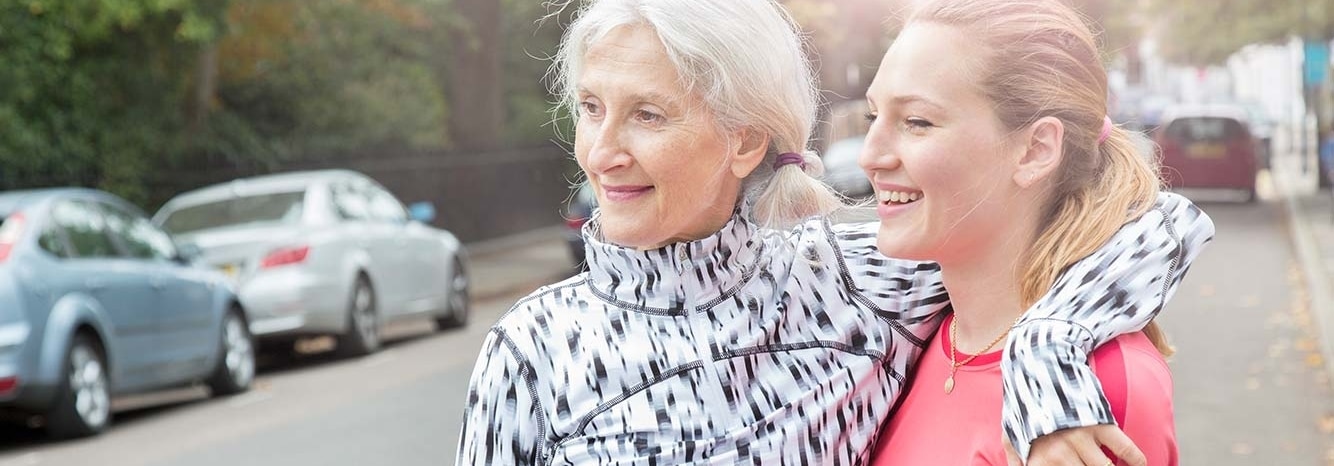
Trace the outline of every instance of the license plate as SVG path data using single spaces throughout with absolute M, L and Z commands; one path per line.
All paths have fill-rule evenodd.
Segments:
M 1188 146 L 1186 153 L 1188 157 L 1199 159 L 1208 159 L 1223 158 L 1226 153 L 1226 148 L 1220 144 L 1196 143 Z

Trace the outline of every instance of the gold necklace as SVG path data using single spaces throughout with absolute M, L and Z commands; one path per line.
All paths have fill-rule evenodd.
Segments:
M 1007 335 L 1012 327 L 1017 324 L 1022 317 L 1022 315 L 1014 321 L 1014 323 L 982 349 L 961 362 L 956 362 L 956 350 L 955 341 L 957 341 L 957 316 L 951 318 L 949 341 L 950 347 L 950 359 L 951 367 L 950 374 L 944 385 L 944 392 L 950 395 L 955 385 L 955 375 L 958 369 L 972 361 L 979 356 L 985 353 L 998 343 L 1001 339 Z

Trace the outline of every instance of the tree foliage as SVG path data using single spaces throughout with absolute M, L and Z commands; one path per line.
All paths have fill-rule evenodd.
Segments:
M 227 16 L 231 32 L 219 42 L 219 87 L 212 111 L 209 138 L 201 149 L 217 151 L 229 156 L 245 155 L 267 159 L 318 158 L 327 153 L 344 152 L 370 146 L 393 146 L 431 149 L 445 147 L 446 103 L 429 58 L 438 51 L 432 47 L 431 30 L 444 27 L 437 18 L 449 18 L 440 2 L 385 0 L 348 1 L 330 0 L 233 0 Z
M 180 123 L 177 105 L 186 89 L 186 82 L 177 71 L 190 63 L 199 44 L 213 39 L 222 28 L 223 1 L 147 0 L 86 0 L 82 1 L 32 0 L 0 2 L 0 73 L 0 148 L 0 189 L 55 184 L 79 184 L 107 188 L 135 199 L 144 196 L 140 175 L 158 157 L 179 147 Z
M 461 29 L 496 26 L 475 25 L 447 0 L 14 0 L 0 4 L 0 101 L 0 189 L 58 185 L 80 185 L 104 188 L 140 202 L 152 197 L 151 182 L 164 167 L 234 165 L 269 167 L 285 161 L 318 159 L 381 149 L 435 150 L 451 148 L 450 119 L 469 119 L 473 109 L 449 106 L 449 83 L 466 70 L 456 65 L 451 41 Z M 502 44 L 494 45 L 503 71 L 489 85 L 501 87 L 496 104 L 504 118 L 494 145 L 525 145 L 550 140 L 551 103 L 542 79 L 561 33 L 560 23 L 538 23 L 546 12 L 538 1 L 502 0 Z
M 1221 64 L 1233 53 L 1250 44 L 1285 42 L 1294 36 L 1318 40 L 1329 40 L 1334 37 L 1334 0 L 1293 0 L 1281 1 L 1259 0 L 1150 0 L 1147 6 L 1148 17 L 1157 19 L 1155 27 L 1161 52 L 1170 61 L 1195 65 Z

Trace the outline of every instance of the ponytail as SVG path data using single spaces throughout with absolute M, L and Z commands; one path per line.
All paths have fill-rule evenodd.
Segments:
M 787 229 L 810 217 L 830 214 L 846 206 L 845 198 L 819 179 L 823 172 L 823 165 L 819 157 L 812 151 L 801 153 L 801 163 L 775 163 L 770 161 L 779 157 L 770 155 L 758 170 L 769 170 L 773 173 L 751 192 L 750 200 L 752 212 L 752 220 L 765 227 L 777 229 Z
M 1125 223 L 1142 215 L 1154 204 L 1161 186 L 1156 169 L 1157 161 L 1138 151 L 1135 139 L 1144 136 L 1113 127 L 1105 141 L 1094 146 L 1090 163 L 1082 163 L 1078 160 L 1065 160 L 1057 176 L 1059 180 L 1079 179 L 1091 175 L 1087 181 L 1070 183 L 1059 182 L 1054 186 L 1053 203 L 1046 216 L 1045 226 L 1023 264 L 1025 268 L 1021 285 L 1021 298 L 1025 308 L 1030 306 L 1049 290 L 1058 275 L 1072 264 L 1093 253 L 1109 240 Z M 1150 322 L 1143 332 L 1164 356 L 1170 356 L 1174 351 L 1156 322 Z M 1067 156 L 1079 157 L 1089 152 L 1067 150 Z

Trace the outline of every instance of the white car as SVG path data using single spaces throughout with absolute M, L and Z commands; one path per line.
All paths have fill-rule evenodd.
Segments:
M 379 349 L 381 324 L 401 318 L 431 316 L 441 328 L 465 325 L 468 315 L 468 282 L 463 247 L 453 234 L 427 225 L 434 217 L 434 207 L 426 202 L 412 205 L 411 213 L 381 185 L 361 174 L 344 169 L 280 174 L 236 180 L 184 193 L 165 203 L 152 220 L 175 235 L 181 243 L 199 250 L 199 260 L 231 276 L 255 337 L 276 348 L 305 336 L 338 335 L 338 350 L 348 355 L 364 355 Z
M 858 157 L 864 145 L 864 136 L 855 136 L 836 141 L 829 146 L 822 158 L 825 169 L 823 180 L 836 190 L 845 195 L 854 198 L 861 198 L 872 194 L 872 187 L 868 177 L 858 164 Z

